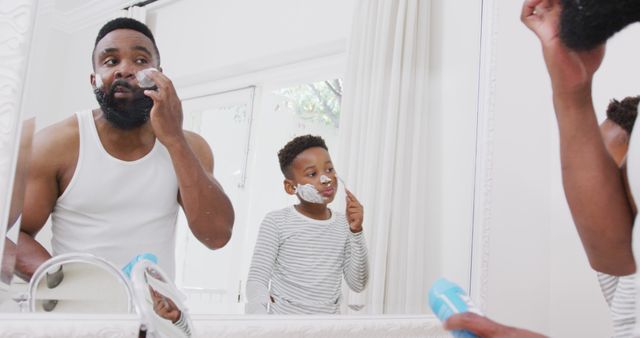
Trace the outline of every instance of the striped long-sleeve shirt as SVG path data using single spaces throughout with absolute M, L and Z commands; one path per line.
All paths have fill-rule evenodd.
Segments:
M 618 277 L 598 272 L 597 274 L 599 283 L 606 301 L 609 306 L 611 315 L 614 333 L 613 337 L 618 338 L 627 337 L 631 337 L 635 326 L 636 304 L 635 274 Z
M 368 279 L 367 250 L 362 232 L 351 233 L 345 214 L 333 211 L 330 220 L 315 220 L 301 214 L 293 206 L 267 214 L 260 227 L 247 282 L 247 313 L 297 314 L 333 314 L 339 312 L 343 274 L 349 288 L 357 292 L 363 291 Z

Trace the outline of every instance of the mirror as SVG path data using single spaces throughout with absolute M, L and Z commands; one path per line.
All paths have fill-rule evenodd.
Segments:
M 28 171 L 33 135 L 35 127 L 35 112 L 23 109 L 22 101 L 33 32 L 33 26 L 36 15 L 36 4 L 23 1 L 2 3 L 3 13 L 0 17 L 0 53 L 5 61 L 0 66 L 0 227 L 0 295 L 0 311 L 14 309 L 13 305 L 11 289 L 17 252 L 17 242 L 20 228 L 25 190 L 25 183 Z
M 76 253 L 78 254 L 63 254 L 52 258 L 40 266 L 33 276 L 29 286 L 29 312 L 80 313 L 131 313 L 133 296 L 131 287 L 123 273 L 104 259 L 88 254 Z
M 134 266 L 131 277 L 135 292 L 138 311 L 141 317 L 143 328 L 146 332 L 148 337 L 183 337 L 187 338 L 192 336 L 192 323 L 186 307 L 183 302 L 187 298 L 176 287 L 159 266 L 147 260 L 141 260 Z
M 367 3 L 355 0 L 308 1 L 303 4 L 286 0 L 205 1 L 201 0 L 159 0 L 129 11 L 129 15 L 144 20 L 153 31 L 162 57 L 163 72 L 173 81 L 184 106 L 184 128 L 197 132 L 209 143 L 215 157 L 215 175 L 234 204 L 236 217 L 232 239 L 224 248 L 213 251 L 204 247 L 191 233 L 181 212 L 178 217 L 175 245 L 175 273 L 168 271 L 180 291 L 187 297 L 184 303 L 192 314 L 244 314 L 247 280 L 260 225 L 267 213 L 296 204 L 296 198 L 285 194 L 276 152 L 295 136 L 309 133 L 323 135 L 338 172 L 362 202 L 395 196 L 391 203 L 375 205 L 366 202 L 364 228 L 371 272 L 364 293 L 349 293 L 343 284 L 339 311 L 344 314 L 429 314 L 425 298 L 431 282 L 442 275 L 464 286 L 469 286 L 475 164 L 475 142 L 481 1 L 431 1 L 428 18 L 428 57 L 419 64 L 430 71 L 428 80 L 418 78 L 422 92 L 413 87 L 406 92 L 418 97 L 425 92 L 423 129 L 399 129 L 397 138 L 414 133 L 416 143 L 429 145 L 416 151 L 422 161 L 413 163 L 412 175 L 386 190 L 385 194 L 369 194 L 367 188 L 391 178 L 348 174 L 346 160 L 339 155 L 345 131 L 341 129 L 341 105 L 348 92 L 348 43 L 358 4 Z M 130 5 L 131 1 L 72 3 L 61 0 L 41 0 L 29 79 L 31 84 L 24 100 L 27 111 L 38 111 L 38 130 L 72 116 L 74 112 L 98 107 L 89 82 L 93 42 L 100 26 Z M 412 158 L 412 154 L 397 154 L 365 142 L 357 145 L 365 152 L 399 158 Z M 36 238 L 52 253 L 50 221 Z M 403 215 L 404 202 L 425 205 L 420 212 Z M 346 208 L 341 188 L 331 208 L 341 212 Z M 376 232 L 367 225 L 376 221 L 387 225 Z M 411 139 L 397 142 L 400 149 L 412 147 Z M 161 292 L 154 288 L 147 293 L 151 297 Z M 461 28 L 454 23 L 461 21 L 470 23 Z
M 25 182 L 28 169 L 30 152 L 35 125 L 35 118 L 29 117 L 24 120 L 18 128 L 19 142 L 17 150 L 17 160 L 15 170 L 15 174 L 6 226 L 6 234 L 1 258 L 0 283 L 6 291 L 12 282 L 15 263 L 19 228 L 22 210 L 22 205 L 24 198 Z

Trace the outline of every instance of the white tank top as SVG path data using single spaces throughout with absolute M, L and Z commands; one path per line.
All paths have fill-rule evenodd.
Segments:
M 79 128 L 79 156 L 74 174 L 67 188 L 58 199 L 52 214 L 52 247 L 54 255 L 72 252 L 86 252 L 105 258 L 116 266 L 122 268 L 136 255 L 147 252 L 157 256 L 159 266 L 167 273 L 170 278 L 174 278 L 174 265 L 175 231 L 178 208 L 178 185 L 176 175 L 167 149 L 157 139 L 152 150 L 146 156 L 134 161 L 124 161 L 111 156 L 104 148 L 98 136 L 91 110 L 77 113 Z

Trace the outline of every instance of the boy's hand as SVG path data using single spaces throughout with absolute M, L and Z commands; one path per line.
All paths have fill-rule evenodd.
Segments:
M 345 189 L 347 195 L 346 200 L 346 216 L 349 223 L 350 228 L 351 232 L 356 233 L 362 231 L 363 217 L 363 207 L 353 194 L 348 190 Z
M 156 313 L 161 317 L 165 319 L 170 320 L 173 324 L 179 320 L 181 313 L 175 303 L 169 298 L 164 296 L 153 289 L 154 288 L 149 287 L 152 300 L 153 300 L 153 308 Z

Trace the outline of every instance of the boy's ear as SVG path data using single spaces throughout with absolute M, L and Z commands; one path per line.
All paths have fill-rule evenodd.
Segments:
M 285 191 L 290 195 L 294 195 L 296 193 L 296 189 L 294 184 L 292 180 L 288 179 L 285 179 L 283 182 Z

